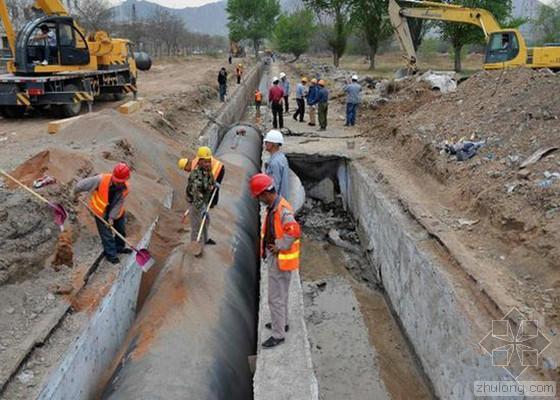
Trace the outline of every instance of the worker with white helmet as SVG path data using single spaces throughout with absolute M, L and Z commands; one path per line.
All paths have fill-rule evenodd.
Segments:
M 361 95 L 360 97 L 361 87 L 358 81 L 358 75 L 353 75 L 351 79 L 351 83 L 344 86 L 344 91 L 346 94 L 346 121 L 345 126 L 354 126 L 358 107 L 361 102 Z
M 282 88 L 279 84 L 279 80 L 278 77 L 273 77 L 272 81 L 272 85 L 269 89 L 268 94 L 268 102 L 270 105 L 273 116 L 273 128 L 276 129 L 278 128 L 283 129 L 283 109 L 282 104 L 284 97 L 284 92 Z
M 289 188 L 289 168 L 288 161 L 284 153 L 280 149 L 284 142 L 282 133 L 278 130 L 272 129 L 266 135 L 264 139 L 264 144 L 266 151 L 270 154 L 270 158 L 265 165 L 265 170 L 266 174 L 273 178 L 275 187 L 278 194 L 285 198 L 288 198 Z

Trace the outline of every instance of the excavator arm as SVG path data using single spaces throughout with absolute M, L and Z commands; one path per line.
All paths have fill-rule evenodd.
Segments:
M 411 7 L 401 7 L 396 0 L 389 0 L 389 13 L 391 22 L 396 32 L 402 47 L 410 59 L 416 59 L 416 54 L 414 48 L 412 39 L 407 22 L 407 18 L 414 18 L 471 24 L 479 27 L 483 30 L 484 34 L 487 39 L 491 33 L 502 30 L 495 18 L 489 11 L 483 9 L 462 7 L 462 6 L 429 1 L 407 0 L 402 0 L 401 3 L 411 5 Z
M 53 15 L 62 16 L 69 16 L 68 12 L 61 1 L 57 0 L 36 0 L 33 6 L 34 9 L 42 10 L 45 14 L 49 16 Z
M 10 49 L 13 57 L 15 56 L 16 42 L 16 37 L 14 29 L 12 24 L 10 18 L 7 6 L 5 0 L 0 0 L 0 18 L 6 32 Z

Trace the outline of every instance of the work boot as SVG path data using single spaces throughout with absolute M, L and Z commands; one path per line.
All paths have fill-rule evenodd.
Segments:
M 207 245 L 215 245 L 217 244 L 216 241 L 212 240 L 214 239 L 209 238 L 206 242 Z
M 104 257 L 108 260 L 107 261 L 113 264 L 117 264 L 120 263 L 120 259 L 116 256 L 106 256 Z
M 117 250 L 117 253 L 122 254 L 130 254 L 134 251 L 132 249 L 128 248 L 124 248 Z
M 309 122 L 308 125 L 311 126 L 316 126 L 316 124 L 314 123 Z
M 271 330 L 272 328 L 272 324 L 270 323 L 266 323 L 265 326 L 265 328 Z M 288 332 L 289 330 L 289 325 L 287 325 L 289 324 L 285 325 L 285 332 Z
M 277 339 L 272 336 L 264 342 L 262 343 L 262 347 L 265 348 L 271 348 L 276 346 L 284 342 L 286 340 L 283 338 Z

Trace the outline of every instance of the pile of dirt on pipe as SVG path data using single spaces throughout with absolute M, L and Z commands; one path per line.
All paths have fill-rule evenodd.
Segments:
M 115 361 L 111 376 L 101 393 L 103 399 L 134 399 L 197 400 L 223 398 L 232 399 L 252 399 L 252 379 L 247 356 L 254 354 L 256 341 L 257 287 L 259 225 L 258 204 L 249 194 L 247 187 L 248 177 L 259 170 L 261 151 L 261 135 L 253 126 L 235 126 L 227 131 L 216 153 L 217 157 L 225 163 L 226 173 L 220 192 L 220 204 L 211 211 L 210 235 L 218 244 L 214 246 L 206 246 L 202 258 L 194 258 L 186 252 L 185 245 L 190 241 L 190 234 L 186 234 L 184 240 L 170 255 L 131 331 L 119 356 Z

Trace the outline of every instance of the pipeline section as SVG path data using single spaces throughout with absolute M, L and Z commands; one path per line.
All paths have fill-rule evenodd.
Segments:
M 247 356 L 255 353 L 256 333 L 257 297 L 259 258 L 257 253 L 259 237 L 258 204 L 249 194 L 247 185 L 248 177 L 259 170 L 261 151 L 261 133 L 251 125 L 238 125 L 230 128 L 225 134 L 215 154 L 225 164 L 226 174 L 220 190 L 220 204 L 211 211 L 210 235 L 218 244 L 214 246 L 205 246 L 203 258 L 195 258 L 189 255 L 182 244 L 171 253 L 130 333 L 116 368 L 102 394 L 102 399 L 121 400 L 133 399 L 198 400 L 221 398 L 235 400 L 252 398 L 252 379 Z M 190 239 L 190 234 L 185 234 L 185 245 Z

